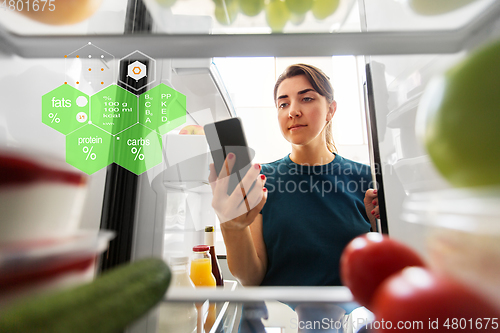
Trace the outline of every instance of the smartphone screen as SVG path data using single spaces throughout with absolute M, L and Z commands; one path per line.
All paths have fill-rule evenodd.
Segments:
M 240 119 L 236 117 L 225 120 L 204 125 L 205 133 L 211 152 L 217 174 L 219 175 L 227 155 L 232 152 L 236 157 L 236 161 L 230 175 L 228 190 L 228 195 L 230 195 L 244 176 L 250 167 L 254 153 L 248 148 Z

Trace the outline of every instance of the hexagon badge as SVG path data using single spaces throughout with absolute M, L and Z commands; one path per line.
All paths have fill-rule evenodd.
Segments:
M 163 135 L 186 122 L 186 96 L 178 92 L 172 88 L 162 83 L 139 96 L 139 122 L 144 125 L 154 130 Z
M 77 130 L 66 136 L 66 161 L 87 174 L 91 174 L 107 166 L 113 162 L 113 137 L 108 133 L 91 124 L 87 124 L 87 125 Z
M 137 50 L 119 60 L 120 72 L 127 72 L 126 80 L 118 79 L 121 83 L 137 92 L 155 82 L 156 74 L 156 61 L 152 58 Z
M 91 120 L 93 124 L 106 131 L 112 134 L 116 134 L 124 130 L 138 122 L 137 107 L 137 96 L 130 92 L 116 85 L 112 85 L 102 90 L 91 97 Z
M 114 162 L 120 165 L 130 171 L 138 175 L 155 166 L 162 162 L 162 143 L 161 136 L 141 124 L 137 124 L 115 136 L 115 155 Z
M 67 135 L 77 129 L 87 124 L 89 117 L 89 97 L 77 89 L 65 84 L 42 96 L 42 122 L 63 134 Z
M 137 81 L 147 76 L 147 69 L 146 65 L 138 61 L 134 62 L 128 66 L 127 75 Z
M 89 41 L 87 44 L 72 52 L 64 55 L 65 63 L 65 82 L 81 90 L 90 94 L 94 92 L 102 89 L 114 83 L 116 79 L 116 61 L 113 55 L 98 47 Z

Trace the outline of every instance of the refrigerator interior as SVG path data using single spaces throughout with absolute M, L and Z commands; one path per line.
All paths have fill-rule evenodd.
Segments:
M 182 136 L 177 133 L 185 125 L 200 125 L 238 115 L 213 58 L 229 56 L 270 56 L 307 57 L 345 55 L 356 55 L 361 82 L 366 81 L 365 113 L 372 168 L 380 170 L 375 176 L 380 183 L 384 211 L 380 225 L 383 231 L 409 245 L 425 256 L 425 225 L 404 222 L 404 203 L 414 194 L 443 190 L 451 188 L 436 171 L 419 140 L 415 121 L 420 99 L 429 80 L 466 56 L 473 50 L 500 36 L 498 16 L 500 5 L 493 0 L 477 0 L 466 6 L 442 15 L 424 16 L 412 12 L 407 1 L 383 0 L 343 0 L 337 13 L 323 21 L 318 21 L 308 12 L 302 25 L 286 24 L 283 34 L 272 34 L 266 23 L 264 11 L 253 19 L 240 14 L 232 25 L 222 25 L 214 16 L 214 3 L 202 0 L 179 0 L 170 8 L 160 7 L 156 1 L 144 1 L 142 22 L 145 30 L 137 31 L 130 27 L 130 10 L 136 2 L 105 0 L 96 14 L 84 22 L 70 26 L 48 26 L 28 19 L 16 13 L 0 10 L 0 55 L 2 59 L 0 81 L 2 108 L 0 112 L 0 144 L 3 148 L 32 151 L 64 159 L 66 154 L 66 137 L 40 121 L 41 96 L 65 82 L 90 96 L 120 79 L 118 62 L 136 49 L 155 59 L 155 83 L 165 83 L 186 96 L 186 122 L 162 137 L 162 162 L 137 176 L 130 240 L 125 247 L 131 260 L 152 256 L 162 257 L 168 262 L 170 256 L 190 253 L 191 246 L 203 241 L 203 228 L 217 221 L 211 205 L 211 191 L 208 182 L 208 168 L 211 158 L 204 136 Z M 190 302 L 210 299 L 219 302 L 219 318 L 211 332 L 238 328 L 241 302 L 267 301 L 269 316 L 266 326 L 283 328 L 283 332 L 294 332 L 292 323 L 296 316 L 288 307 L 273 301 L 351 304 L 352 299 L 346 288 L 237 288 L 199 293 L 172 293 L 167 297 L 174 302 Z M 89 176 L 89 186 L 80 228 L 98 229 L 107 208 L 103 206 L 111 168 L 103 168 Z M 63 56 L 92 45 L 108 54 L 105 63 L 110 70 L 101 75 L 104 86 L 83 69 L 101 62 L 97 59 L 86 59 L 84 66 Z M 157 311 L 128 328 L 128 332 L 156 332 L 158 323 Z M 369 319 L 370 313 L 361 313 L 360 318 Z M 305 47 L 297 47 L 295 43 L 304 43 Z
M 412 194 L 445 192 L 453 188 L 437 171 L 423 146 L 422 125 L 419 121 L 418 110 L 422 96 L 428 83 L 434 78 L 444 73 L 483 45 L 498 39 L 500 33 L 498 21 L 493 20 L 464 41 L 464 48 L 455 53 L 445 54 L 393 55 L 378 55 L 366 56 L 366 69 L 371 77 L 370 97 L 366 96 L 369 116 L 371 120 L 371 134 L 376 146 L 377 155 L 372 162 L 377 163 L 381 172 L 380 179 L 386 207 L 386 219 L 383 230 L 415 248 L 422 254 L 426 255 L 425 243 L 426 225 L 409 223 L 403 217 L 406 202 L 412 199 Z M 439 23 L 431 17 L 419 22 L 407 17 L 401 9 L 388 1 L 386 9 L 391 7 L 394 11 L 381 11 L 379 7 L 370 7 L 373 3 L 365 7 L 367 31 L 383 29 L 390 31 L 396 28 L 395 22 L 388 20 L 388 16 L 401 18 L 401 29 L 419 28 L 426 29 L 437 29 L 441 23 L 443 27 L 452 28 L 462 27 L 473 19 L 482 6 L 490 3 L 476 2 L 474 7 L 440 16 Z

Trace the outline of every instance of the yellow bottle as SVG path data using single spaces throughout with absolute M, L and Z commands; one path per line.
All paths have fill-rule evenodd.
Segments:
M 216 280 L 213 274 L 212 274 L 211 259 L 209 252 L 210 248 L 208 245 L 200 245 L 193 247 L 193 257 L 191 262 L 190 277 L 195 287 L 203 287 L 216 288 Z M 198 315 L 197 333 L 209 332 L 216 318 L 216 309 L 215 304 L 210 304 L 207 312 L 202 311 L 202 304 L 196 304 Z
M 209 252 L 209 246 L 205 245 L 199 245 L 194 247 L 193 248 L 193 258 L 191 262 L 190 277 L 192 281 L 196 287 L 216 287 L 216 282 L 215 278 L 212 273 L 211 260 Z

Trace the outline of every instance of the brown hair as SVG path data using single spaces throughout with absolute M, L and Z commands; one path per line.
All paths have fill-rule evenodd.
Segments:
M 274 91 L 274 99 L 276 104 L 278 87 L 286 79 L 300 75 L 304 75 L 310 83 L 316 92 L 325 97 L 329 105 L 334 101 L 334 92 L 329 77 L 320 69 L 314 66 L 305 64 L 296 64 L 288 66 L 285 70 L 279 77 L 275 84 Z M 333 140 L 332 123 L 330 119 L 323 129 L 325 133 L 326 143 L 327 148 L 331 153 L 336 152 L 336 148 Z

